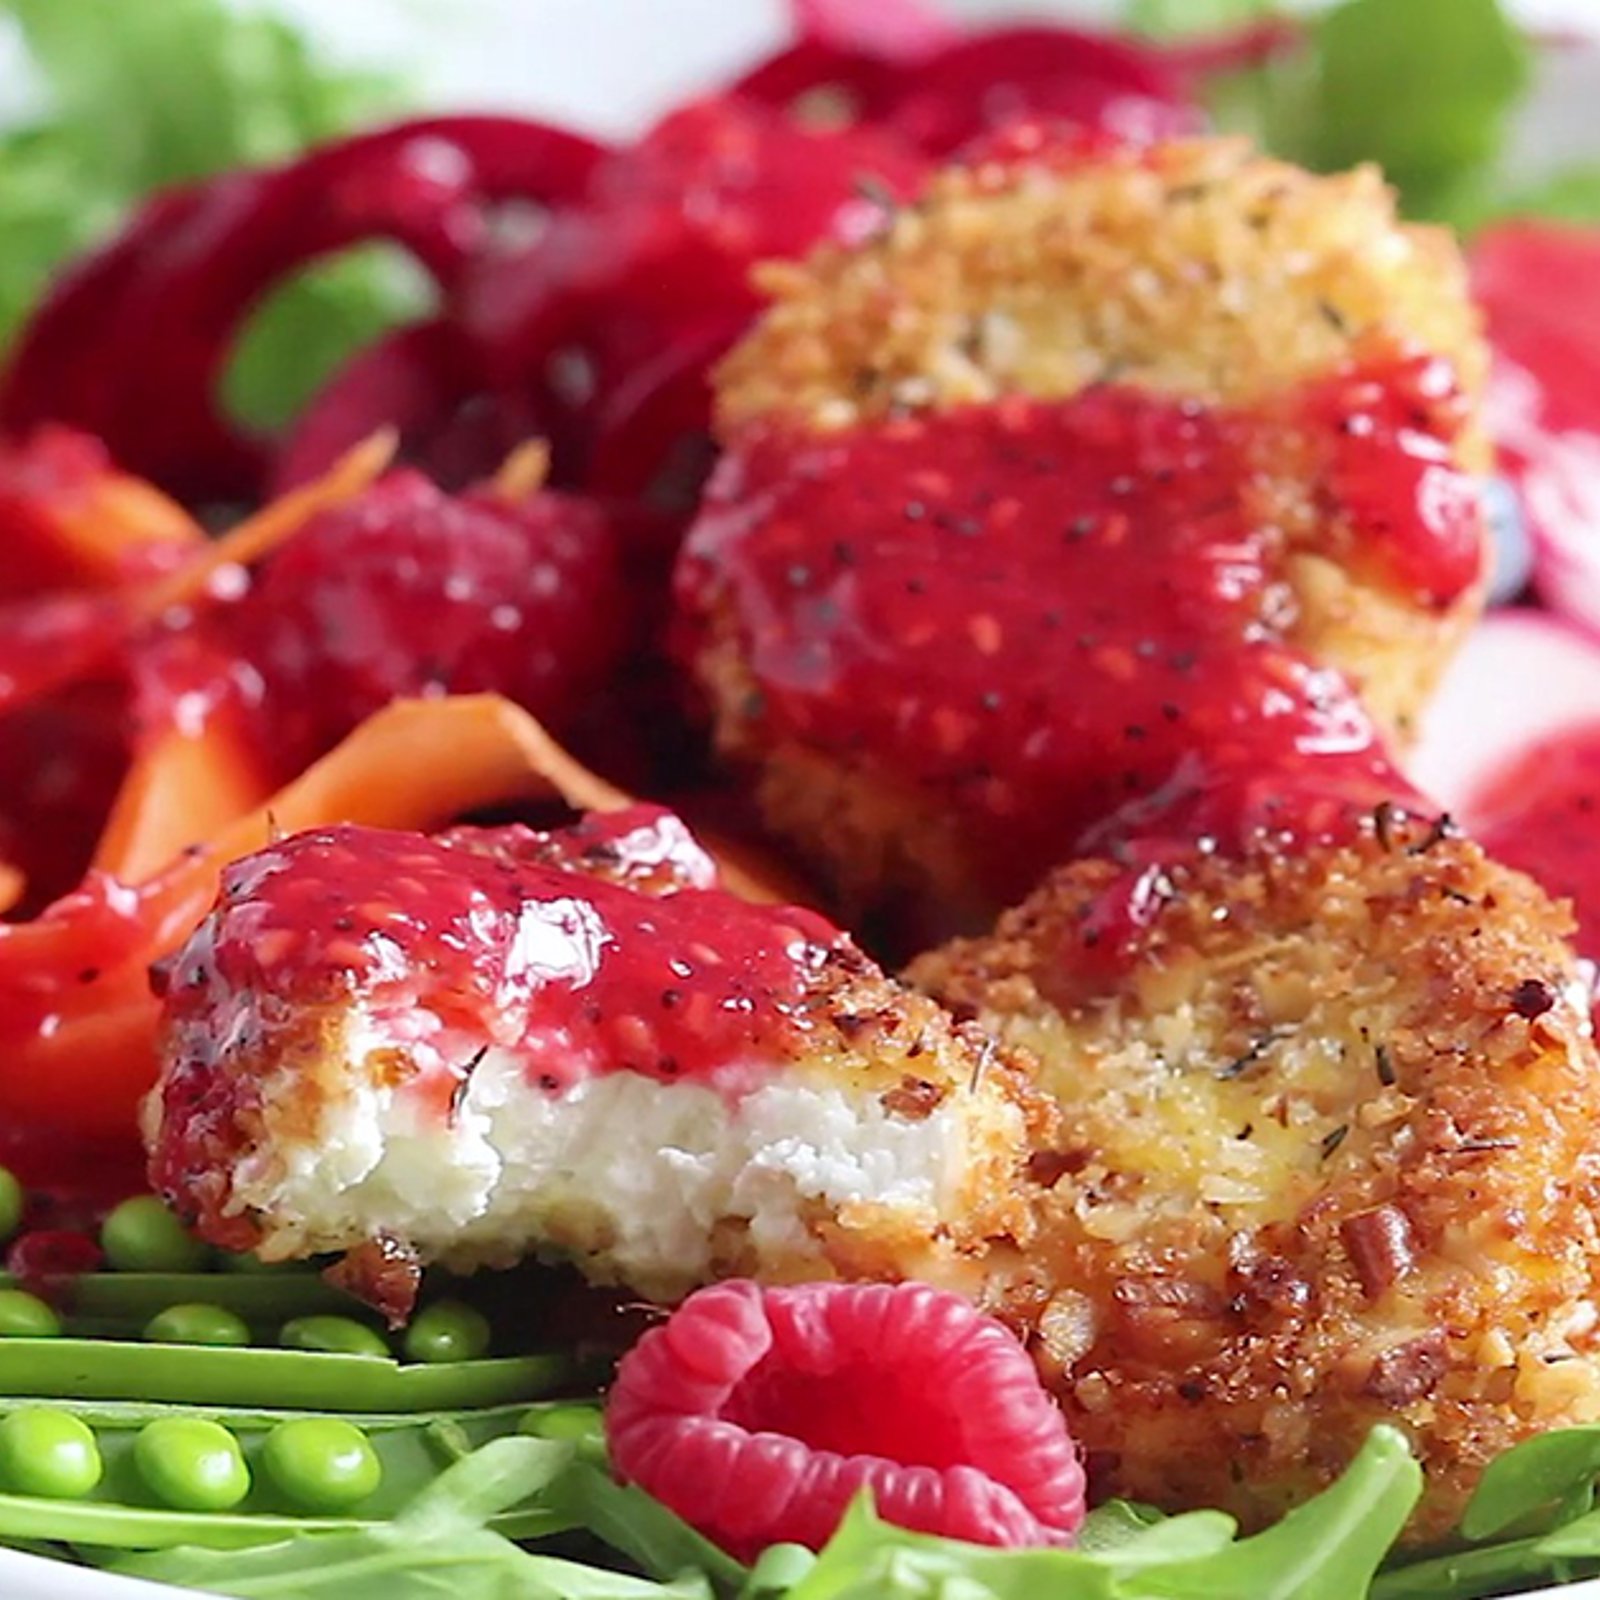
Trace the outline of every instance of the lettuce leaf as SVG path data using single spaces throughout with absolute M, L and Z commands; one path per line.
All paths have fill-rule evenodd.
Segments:
M 0 133 L 0 354 L 62 261 L 99 240 L 149 191 L 249 164 L 281 160 L 394 109 L 399 96 L 391 80 L 334 68 L 285 21 L 219 0 L 162 0 L 157 4 L 131 4 L 124 0 L 0 0 L 0 21 L 14 24 L 41 85 L 43 106 L 26 122 Z M 252 322 L 224 388 L 228 402 L 245 422 L 264 428 L 279 426 L 344 356 L 419 307 L 416 279 L 397 267 L 394 252 L 364 251 L 324 263 L 284 287 Z

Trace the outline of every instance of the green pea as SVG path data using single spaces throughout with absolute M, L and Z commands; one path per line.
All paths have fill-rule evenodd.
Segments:
M 57 1499 L 79 1499 L 90 1494 L 102 1478 L 103 1463 L 95 1435 L 85 1423 L 71 1413 L 53 1406 L 24 1406 L 0 1419 L 0 1480 L 13 1492 Z
M 521 1424 L 521 1432 L 545 1439 L 583 1441 L 594 1438 L 603 1432 L 603 1414 L 597 1407 L 577 1404 L 535 1408 L 529 1411 Z
M 209 1247 L 193 1236 L 157 1196 L 144 1194 L 122 1202 L 107 1215 L 100 1230 L 100 1242 L 108 1265 L 114 1270 L 133 1272 L 194 1272 L 204 1269 L 210 1258 Z
M 786 1594 L 803 1580 L 816 1564 L 816 1555 L 803 1545 L 782 1543 L 767 1547 L 756 1560 L 750 1572 L 743 1592 L 750 1595 Z
M 17 1179 L 9 1169 L 0 1166 L 0 1240 L 9 1239 L 17 1230 L 21 1223 L 26 1201 L 25 1192 Z
M 434 1364 L 471 1360 L 485 1355 L 490 1345 L 490 1327 L 486 1318 L 477 1310 L 458 1301 L 442 1300 L 427 1306 L 418 1313 L 406 1331 L 404 1342 L 405 1355 L 414 1361 Z
M 298 1317 L 286 1323 L 280 1333 L 280 1342 L 285 1348 L 366 1356 L 386 1357 L 391 1353 L 382 1336 L 363 1323 L 345 1316 L 323 1314 Z
M 224 1427 L 210 1420 L 186 1417 L 166 1417 L 152 1421 L 141 1430 L 134 1443 L 134 1461 L 146 1485 L 159 1500 L 176 1509 L 200 1511 L 225 1511 L 239 1504 L 250 1490 L 250 1473 L 237 1441 Z
M 534 1407 L 527 1412 L 520 1426 L 521 1432 L 535 1437 L 572 1443 L 579 1458 L 602 1465 L 607 1457 L 602 1412 L 594 1406 L 579 1404 L 549 1406 Z
M 348 1510 L 376 1492 L 382 1480 L 382 1465 L 369 1440 L 357 1427 L 339 1418 L 307 1417 L 280 1423 L 268 1436 L 262 1451 L 262 1465 L 281 1492 L 303 1510 L 337 1512 Z
M 144 1339 L 155 1343 L 237 1347 L 249 1345 L 251 1336 L 247 1324 L 235 1313 L 221 1306 L 199 1303 L 182 1303 L 168 1307 L 150 1319 L 144 1330 Z
M 61 1334 L 61 1322 L 55 1311 L 45 1302 L 33 1294 L 17 1289 L 0 1289 L 0 1336 L 13 1337 L 49 1337 Z

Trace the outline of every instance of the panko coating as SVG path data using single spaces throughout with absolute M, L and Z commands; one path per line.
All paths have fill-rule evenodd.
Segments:
M 1600 1420 L 1600 1074 L 1585 982 L 1565 941 L 1571 919 L 1534 885 L 1442 826 L 1384 811 L 1342 846 L 1130 866 L 1103 859 L 1061 867 L 987 937 L 958 941 L 913 962 L 907 977 L 954 1012 L 1031 1055 L 1061 1122 L 1031 1159 L 1037 1231 L 1029 1248 L 990 1279 L 988 1299 L 1029 1336 L 1087 1453 L 1095 1489 L 1173 1508 L 1220 1507 L 1256 1527 L 1332 1480 L 1376 1422 L 1395 1422 L 1411 1436 L 1428 1478 L 1413 1538 L 1448 1530 L 1487 1461 L 1518 1440 L 1551 1427 Z
M 350 1280 L 400 1316 L 407 1302 L 381 1282 L 434 1260 L 458 1270 L 507 1265 L 534 1253 L 573 1260 L 591 1279 L 667 1300 L 712 1277 L 914 1276 L 969 1287 L 991 1236 L 1012 1236 L 1028 1219 L 1015 1179 L 1030 1140 L 1033 1097 L 994 1045 L 888 979 L 840 932 L 810 911 L 745 903 L 715 887 L 712 863 L 671 815 L 639 808 L 558 833 L 464 829 L 436 838 L 347 827 L 296 835 L 228 868 L 217 906 L 167 972 L 160 1079 L 145 1108 L 152 1185 L 209 1240 L 271 1260 L 348 1251 Z
M 1157 567 L 1228 615 L 1209 650 L 1282 646 L 1287 673 L 1334 669 L 1346 685 L 1295 693 L 1305 705 L 1344 695 L 1386 746 L 1402 746 L 1445 661 L 1482 606 L 1483 530 L 1476 475 L 1488 459 L 1477 415 L 1486 359 L 1458 252 L 1443 231 L 1402 225 L 1376 171 L 1317 177 L 1222 138 L 1135 148 L 1111 146 L 950 169 L 869 243 L 766 269 L 774 305 L 719 370 L 717 415 L 726 452 L 678 569 L 682 648 L 710 701 L 720 750 L 754 770 L 769 819 L 830 869 L 848 908 L 879 907 L 905 894 L 993 911 L 1074 850 L 1091 786 L 1116 766 L 1105 737 L 1036 760 L 1017 737 L 1001 752 L 956 750 L 949 772 L 928 771 L 925 754 L 990 698 L 1027 683 L 1031 724 L 1055 729 L 1096 703 L 1122 664 L 1098 662 L 1104 611 L 1162 638 L 1161 621 L 1118 603 L 1127 572 Z M 970 858 L 974 834 L 1002 832 L 1015 873 Z M 975 454 L 971 439 L 998 415 L 1018 436 L 1021 465 L 997 442 Z M 1055 640 L 1009 625 L 1022 604 L 1066 619 Z M 900 621 L 893 591 L 924 584 L 932 595 L 903 609 L 934 619 L 931 637 Z M 1159 790 L 1172 766 L 1148 745 L 1129 792 Z M 1053 839 L 1021 840 L 1013 820 L 1047 811 L 1061 819 Z M 1151 681 L 1141 726 L 1183 699 L 1170 683 Z M 1002 573 L 1022 597 L 1005 616 L 986 603 Z M 883 705 L 883 726 L 858 726 L 858 705 Z M 1070 547 L 1063 535 L 1097 524 L 1087 541 Z

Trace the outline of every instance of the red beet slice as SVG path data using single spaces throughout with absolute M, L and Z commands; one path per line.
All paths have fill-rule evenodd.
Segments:
M 1079 30 L 1041 25 L 1001 29 L 974 35 L 918 63 L 884 116 L 885 125 L 917 147 L 936 156 L 947 155 L 989 130 L 1023 117 L 1061 120 L 1141 141 L 1196 132 L 1203 122 L 1181 78 L 1156 52 L 1123 39 Z
M 323 386 L 296 422 L 272 465 L 271 494 L 280 494 L 323 475 L 345 453 L 382 427 L 393 426 L 400 432 L 399 459 L 422 470 L 445 489 L 458 489 L 490 476 L 515 447 L 531 438 L 549 438 L 555 431 L 553 409 L 520 392 L 488 390 L 476 352 L 455 324 L 442 319 L 397 330 L 361 351 Z
M 512 118 L 462 117 L 403 124 L 327 146 L 285 167 L 237 172 L 160 197 L 143 208 L 116 240 L 63 274 L 25 331 L 0 388 L 0 426 L 21 428 L 46 419 L 71 423 L 102 436 L 122 465 L 188 500 L 248 498 L 260 489 L 264 449 L 222 414 L 215 395 L 229 350 L 249 311 L 273 285 L 315 257 L 367 240 L 389 238 L 410 250 L 447 290 L 486 236 L 486 204 L 513 197 L 547 204 L 567 200 L 581 188 L 601 150 L 573 134 Z
M 820 1549 L 861 1489 L 871 1489 L 880 1516 L 906 1528 L 994 1545 L 1065 1544 L 1084 1516 L 1084 1475 L 1063 1418 L 1042 1387 L 1032 1360 L 1008 1330 L 957 1296 L 922 1285 L 820 1283 L 775 1289 L 731 1281 L 699 1291 L 623 1358 L 607 1408 L 607 1431 L 614 1467 L 734 1554 L 747 1559 L 769 1543 L 792 1541 Z
M 960 30 L 935 7 L 920 0 L 875 0 L 868 6 L 856 0 L 791 0 L 795 30 L 802 40 L 817 41 L 837 50 L 857 52 L 893 61 L 917 61 L 960 38 Z

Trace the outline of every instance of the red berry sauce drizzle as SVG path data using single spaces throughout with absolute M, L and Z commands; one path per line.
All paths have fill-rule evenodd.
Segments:
M 636 806 L 552 835 L 521 827 L 457 830 L 435 839 L 349 826 L 302 833 L 234 864 L 225 875 L 218 907 L 162 977 L 167 1017 L 166 1129 L 176 1131 L 152 1153 L 151 1179 L 162 1193 L 187 1193 L 195 1175 L 216 1168 L 219 1132 L 253 1083 L 211 1069 L 242 1026 L 255 1027 L 269 1056 L 281 1052 L 291 1031 L 315 1040 L 327 1014 L 354 995 L 407 1046 L 405 1089 L 448 1116 L 488 1045 L 512 1052 L 535 1087 L 553 1095 L 588 1077 L 624 1069 L 666 1082 L 699 1081 L 733 1096 L 753 1087 L 798 1045 L 809 976 L 844 937 L 813 912 L 751 904 L 713 886 L 711 863 L 671 814 Z
M 1350 684 L 1299 648 L 1284 609 L 1285 508 L 1311 481 L 1319 548 L 1352 570 L 1441 612 L 1479 579 L 1482 557 L 1476 487 L 1449 459 L 1461 405 L 1445 366 L 1429 359 L 1398 359 L 1342 373 L 1258 410 L 1220 409 L 1113 384 L 1058 402 L 1020 398 L 814 435 L 765 424 L 733 441 L 678 569 L 679 596 L 698 617 L 731 615 L 774 733 L 920 792 L 959 824 L 996 903 L 1018 898 L 1051 863 L 1083 852 L 1158 859 L 1172 844 L 1231 849 L 1264 830 L 1295 839 L 1335 836 L 1380 802 L 1416 802 Z

